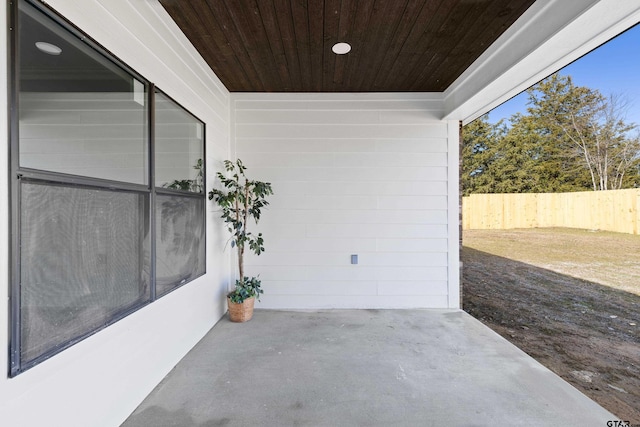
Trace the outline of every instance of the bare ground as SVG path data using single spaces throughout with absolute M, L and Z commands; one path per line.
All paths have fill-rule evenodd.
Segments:
M 464 232 L 462 257 L 463 265 L 463 308 L 617 416 L 632 423 L 640 423 L 640 296 L 640 237 L 616 233 L 563 229 L 535 229 L 531 230 L 473 230 Z

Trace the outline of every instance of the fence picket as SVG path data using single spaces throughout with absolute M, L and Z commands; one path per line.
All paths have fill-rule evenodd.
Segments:
M 640 189 L 617 190 L 561 193 L 484 194 L 473 194 L 463 198 L 462 206 L 463 216 L 463 229 L 499 229 L 553 227 L 560 227 L 605 230 L 638 235 L 640 226 Z

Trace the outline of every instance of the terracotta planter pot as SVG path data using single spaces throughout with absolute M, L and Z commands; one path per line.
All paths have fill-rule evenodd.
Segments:
M 251 320 L 253 313 L 254 309 L 255 297 L 252 297 L 239 304 L 233 302 L 227 297 L 229 315 L 230 321 L 235 322 L 245 322 Z

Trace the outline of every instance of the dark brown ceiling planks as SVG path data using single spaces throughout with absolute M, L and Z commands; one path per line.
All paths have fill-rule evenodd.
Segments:
M 442 92 L 458 77 L 511 25 L 533 4 L 534 0 L 159 0 L 163 6 L 230 92 L 401 92 L 405 91 Z M 339 41 L 351 44 L 351 52 L 336 56 L 331 47 Z

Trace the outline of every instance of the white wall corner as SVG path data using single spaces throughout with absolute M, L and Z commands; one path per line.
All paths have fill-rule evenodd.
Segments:
M 464 125 L 496 107 L 541 80 L 596 48 L 637 23 L 640 18 L 640 1 L 600 0 L 538 0 L 445 91 L 445 119 L 463 120 Z
M 460 121 L 456 120 L 447 120 L 448 142 L 448 308 L 461 309 L 461 293 L 460 248 L 460 199 L 459 195 L 460 187 L 459 173 L 460 149 Z
M 457 187 L 457 165 L 450 171 L 450 162 L 456 163 L 457 154 L 449 161 L 448 152 L 450 143 L 458 150 L 456 142 L 449 139 L 449 123 L 442 120 L 442 95 L 427 93 L 311 93 L 242 93 L 233 95 L 235 152 L 258 178 L 272 182 L 275 193 L 258 229 L 265 234 L 267 251 L 259 257 L 247 257 L 247 274 L 260 274 L 265 292 L 258 307 L 274 309 L 365 308 L 446 308 L 450 307 L 448 286 L 449 266 L 457 264 L 457 255 L 449 262 L 449 192 Z M 350 264 L 351 254 L 359 255 L 358 265 Z

